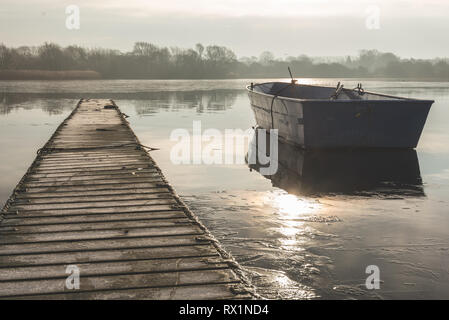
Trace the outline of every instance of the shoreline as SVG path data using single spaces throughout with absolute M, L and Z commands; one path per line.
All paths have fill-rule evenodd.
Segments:
M 101 74 L 95 71 L 89 70 L 27 70 L 0 70 L 0 80 L 62 80 L 97 80 L 102 79 Z
M 111 81 L 116 80 L 139 81 L 147 80 L 152 81 L 206 81 L 211 80 L 215 81 L 230 80 L 261 80 L 265 79 L 269 80 L 274 79 L 285 79 L 289 80 L 289 78 L 284 76 L 254 76 L 219 78 L 136 78 L 118 77 L 116 78 L 102 77 L 101 74 L 95 71 L 82 71 L 74 70 L 60 71 L 36 70 L 36 74 L 26 74 L 19 70 L 0 70 L 0 81 L 55 81 L 88 80 L 102 80 Z M 298 76 L 294 79 L 326 79 L 349 80 L 383 81 L 424 82 L 449 82 L 449 79 L 443 78 L 412 78 L 370 76 L 356 76 L 350 77 L 346 76 L 342 77 L 334 76 L 323 76 L 319 77 L 307 76 Z M 5 75 L 14 75 L 10 77 L 6 77 Z

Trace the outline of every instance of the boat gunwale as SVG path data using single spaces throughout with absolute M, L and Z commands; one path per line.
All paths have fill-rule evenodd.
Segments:
M 363 91 L 366 93 L 388 98 L 393 98 L 396 100 L 387 99 L 367 100 L 345 99 L 338 100 L 322 99 L 309 99 L 293 98 L 277 95 L 269 94 L 252 90 L 251 87 L 275 83 L 279 83 L 290 84 L 287 82 L 272 81 L 274 82 L 257 83 L 252 85 L 246 85 L 247 91 L 269 97 L 273 97 L 278 98 L 284 100 L 295 102 L 330 102 L 334 103 L 339 102 L 343 103 L 354 102 L 361 103 L 384 102 L 400 102 L 402 101 L 433 104 L 436 101 L 432 100 L 424 99 L 409 98 L 398 96 L 389 95 L 377 93 L 369 91 Z M 334 87 L 305 84 L 294 84 L 296 85 L 312 87 L 326 88 L 335 89 Z M 345 90 L 350 90 L 349 88 Z

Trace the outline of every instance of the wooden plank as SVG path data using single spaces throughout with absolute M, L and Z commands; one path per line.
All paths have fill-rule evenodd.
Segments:
M 250 299 L 252 295 L 246 294 L 242 294 L 235 290 L 236 284 L 207 284 L 205 285 L 200 285 L 178 286 L 176 289 L 168 287 L 152 288 L 137 288 L 129 290 L 114 290 L 92 291 L 78 293 L 68 292 L 59 294 L 16 297 L 16 299 L 45 300 L 64 300 L 68 299 L 103 300 L 122 299 L 147 300 L 207 300 L 230 299 Z
M 146 237 L 140 236 L 135 238 L 127 237 L 119 237 L 104 239 L 90 239 L 88 240 L 82 239 L 67 241 L 43 243 L 8 244 L 0 245 L 0 255 L 26 254 L 37 253 L 73 252 L 89 250 L 101 250 L 122 248 L 124 250 L 131 248 L 147 248 L 173 246 L 178 246 L 195 245 L 202 241 L 198 239 L 198 235 L 181 235 L 183 236 L 159 237 Z
M 50 232 L 18 233 L 16 232 L 2 233 L 0 239 L 0 245 L 9 244 L 27 244 L 32 243 L 34 244 L 46 242 L 78 241 L 82 241 L 92 239 L 98 240 L 102 239 L 123 238 L 148 237 L 156 237 L 192 234 L 197 235 L 202 234 L 201 229 L 193 225 L 173 225 L 169 228 L 153 227 L 115 228 L 110 228 L 91 230 L 58 231 Z
M 217 257 L 205 257 L 201 259 L 196 258 L 180 258 L 155 259 L 108 262 L 86 263 L 77 263 L 81 276 L 108 275 L 122 273 L 130 274 L 134 273 L 173 272 L 218 268 L 225 268 L 229 265 Z M 66 269 L 66 265 L 46 265 L 44 266 L 35 266 L 6 268 L 2 268 L 0 274 L 0 281 L 12 281 L 36 279 L 47 279 L 56 278 L 67 279 Z
M 70 176 L 58 177 L 40 177 L 31 179 L 31 177 L 25 182 L 44 184 L 52 184 L 60 182 L 62 183 L 67 182 L 88 181 L 109 180 L 114 179 L 114 181 L 118 179 L 123 180 L 127 179 L 141 178 L 152 179 L 156 177 L 159 177 L 159 173 L 154 171 L 150 172 L 141 172 L 136 170 L 136 171 L 127 172 L 121 173 L 111 176 L 110 174 L 96 175 L 86 175 L 88 174 L 80 175 L 74 174 Z
M 88 207 L 68 209 L 61 208 L 52 210 L 50 209 L 34 211 L 16 210 L 11 210 L 4 213 L 5 217 L 10 218 L 15 216 L 19 216 L 23 218 L 29 217 L 33 218 L 38 217 L 61 216 L 86 215 L 89 214 L 101 214 L 106 213 L 113 214 L 126 213 L 147 212 L 151 212 L 168 211 L 172 209 L 179 209 L 169 204 L 154 204 L 150 206 L 148 205 L 135 206 L 127 205 L 122 206 L 102 207 Z M 176 200 L 169 200 L 174 202 Z
M 112 196 L 110 200 L 100 201 L 82 202 L 80 201 L 75 203 L 71 202 L 34 204 L 28 203 L 23 204 L 21 203 L 17 203 L 13 206 L 11 206 L 11 210 L 13 211 L 17 210 L 21 212 L 30 211 L 36 211 L 43 212 L 51 210 L 55 210 L 60 211 L 60 210 L 80 208 L 87 209 L 95 208 L 114 207 L 146 206 L 158 205 L 171 204 L 176 204 L 176 202 L 173 198 L 169 196 L 163 197 L 149 197 L 146 199 L 135 200 L 137 199 L 125 200 L 117 199 Z
M 169 197 L 172 194 L 166 189 L 158 192 L 148 193 L 132 193 L 120 194 L 98 195 L 93 195 L 71 196 L 53 197 L 51 193 L 47 193 L 47 197 L 38 197 L 18 198 L 16 203 L 21 204 L 44 204 L 67 203 L 84 203 L 104 201 L 112 200 L 116 201 L 133 200 L 145 200 L 165 198 Z
M 111 195 L 120 196 L 133 196 L 148 195 L 160 193 L 164 193 L 169 192 L 169 188 L 160 188 L 154 187 L 152 188 L 140 188 L 118 189 L 111 189 L 84 191 L 76 191 L 54 192 L 34 192 L 18 193 L 16 196 L 18 200 L 47 199 L 74 199 L 78 197 L 81 198 L 92 196 L 91 197 L 113 196 Z
M 138 170 L 134 169 L 124 169 L 116 170 L 102 171 L 96 172 L 98 171 L 82 172 L 73 172 L 51 173 L 33 173 L 28 175 L 29 179 L 31 180 L 39 178 L 51 178 L 70 177 L 97 176 L 107 175 L 109 176 L 129 174 L 158 173 L 157 169 L 151 168 L 146 168 Z
M 125 250 L 120 249 L 113 249 L 89 251 L 81 251 L 66 253 L 42 253 L 22 255 L 10 255 L 0 256 L 0 273 L 5 268 L 14 268 L 30 266 L 63 265 L 84 263 L 105 262 L 128 261 L 177 258 L 194 257 L 219 257 L 216 250 L 211 244 L 205 243 L 200 243 L 196 245 L 182 246 L 171 246 L 147 248 L 129 248 Z
M 20 189 L 26 190 L 26 194 L 32 194 L 46 192 L 73 192 L 92 191 L 115 190 L 132 190 L 137 188 L 142 189 L 147 189 L 163 187 L 168 185 L 164 182 L 148 182 L 140 183 L 134 182 L 136 183 L 123 183 L 111 185 L 95 185 L 75 186 L 57 185 L 50 187 L 41 187 L 27 188 L 23 187 Z
M 132 289 L 143 288 L 171 287 L 174 291 L 179 286 L 200 284 L 229 283 L 237 283 L 240 281 L 230 269 L 215 269 L 213 270 L 187 271 L 179 272 L 170 272 L 131 274 L 108 276 L 98 276 L 80 277 L 80 288 L 78 291 L 83 292 L 97 290 Z M 25 281 L 13 281 L 3 282 L 0 288 L 0 298 L 7 296 L 11 297 L 16 296 L 57 293 L 63 293 L 69 290 L 65 288 L 66 276 L 62 279 L 60 279 Z
M 98 159 L 109 160 L 116 159 L 121 160 L 119 159 L 142 158 L 146 158 L 146 156 L 142 154 L 112 154 L 108 152 L 95 155 L 82 154 L 84 152 L 79 152 L 73 155 L 64 154 L 64 152 L 61 152 L 57 154 L 47 154 L 42 156 L 41 159 L 48 163 L 57 162 L 61 162 L 67 160 L 76 160 L 87 161 L 92 159 L 94 160 Z
M 50 157 L 54 158 L 69 157 L 78 157 L 87 156 L 91 157 L 96 156 L 118 156 L 118 155 L 122 156 L 127 155 L 127 156 L 136 155 L 132 153 L 137 149 L 133 145 L 128 147 L 118 148 L 107 149 L 103 150 L 102 149 L 96 150 L 92 150 L 62 151 L 57 153 L 53 153 L 43 154 L 42 157 L 43 160 Z M 154 160 L 150 159 L 151 162 L 154 162 Z M 93 134 L 89 134 L 90 137 Z
M 125 161 L 129 159 L 136 160 L 144 160 L 145 162 L 146 156 L 142 154 L 140 155 L 118 155 L 114 156 L 110 155 L 86 156 L 70 157 L 69 156 L 53 158 L 45 158 L 41 160 L 43 162 L 47 164 L 62 164 L 70 162 L 88 163 L 92 161 L 95 162 L 112 162 L 116 160 L 119 161 Z
M 243 282 L 233 270 L 239 266 L 223 256 L 205 228 L 199 224 L 169 186 L 153 159 L 141 147 L 118 108 L 106 109 L 102 106 L 113 104 L 110 100 L 89 100 L 82 100 L 75 110 L 61 125 L 43 148 L 3 209 L 0 227 L 0 298 L 65 299 L 92 299 L 131 298 L 135 299 L 212 298 L 216 299 L 250 297 Z M 65 286 L 67 265 L 76 265 L 81 271 L 81 289 L 70 292 Z
M 81 168 L 66 168 L 52 169 L 36 167 L 33 171 L 36 173 L 63 173 L 84 172 L 96 172 L 100 171 L 119 170 L 137 170 L 140 168 L 144 169 L 147 168 L 154 168 L 153 164 L 149 163 L 144 164 L 140 163 L 132 163 L 134 164 L 121 165 L 117 165 L 89 166 L 91 167 L 86 166 Z
M 172 227 L 176 227 L 181 225 L 192 224 L 192 220 L 185 218 L 181 218 L 179 219 L 156 219 L 126 220 L 122 221 L 118 220 L 109 220 L 111 221 L 104 220 L 100 222 L 86 223 L 81 221 L 77 223 L 43 224 L 42 223 L 35 225 L 0 225 L 0 237 L 9 233 L 20 234 L 42 233 L 47 232 L 66 232 L 96 230 L 101 230 L 122 229 L 126 230 L 131 228 L 148 227 L 155 228 Z
M 91 179 L 75 180 L 66 179 L 63 181 L 24 181 L 24 187 L 27 188 L 37 187 L 41 187 L 66 186 L 83 186 L 87 184 L 90 185 L 106 185 L 110 184 L 133 183 L 137 183 L 154 182 L 163 181 L 161 175 L 142 176 L 138 176 L 130 175 L 127 177 L 119 178 L 114 176 L 106 178 L 90 180 Z
M 86 222 L 113 221 L 119 221 L 126 220 L 128 221 L 140 219 L 154 220 L 169 219 L 185 218 L 185 213 L 180 211 L 172 210 L 174 211 L 161 211 L 151 212 L 145 211 L 128 213 L 124 212 L 109 214 L 84 214 L 84 213 L 69 215 L 51 216 L 41 216 L 37 217 L 34 215 L 29 216 L 15 215 L 6 216 L 1 225 L 3 226 L 22 225 L 35 225 L 50 224 L 73 223 Z
M 40 165 L 40 169 L 50 169 L 71 168 L 84 167 L 88 166 L 90 167 L 98 165 L 102 167 L 108 165 L 132 164 L 136 163 L 147 164 L 144 158 L 136 157 L 131 159 L 119 160 L 106 160 L 100 161 L 96 160 L 82 161 L 66 161 L 59 163 L 51 163 L 45 162 Z

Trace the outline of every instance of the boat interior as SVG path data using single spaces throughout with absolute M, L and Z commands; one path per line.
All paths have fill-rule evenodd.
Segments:
M 405 100 L 405 98 L 395 97 L 372 93 L 365 92 L 361 85 L 353 89 L 346 89 L 339 82 L 336 88 L 328 87 L 296 84 L 281 82 L 272 82 L 270 83 L 256 84 L 251 87 L 256 92 L 288 98 L 308 100 Z

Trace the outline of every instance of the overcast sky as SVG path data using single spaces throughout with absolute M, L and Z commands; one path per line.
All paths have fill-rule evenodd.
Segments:
M 105 47 L 119 49 L 124 51 L 131 50 L 134 42 L 145 41 L 164 46 L 193 47 L 196 43 L 225 45 L 233 50 L 239 57 L 256 55 L 265 50 L 272 51 L 277 57 L 296 56 L 302 54 L 317 56 L 333 56 L 354 55 L 361 49 L 374 49 L 393 52 L 403 57 L 431 58 L 436 57 L 449 57 L 449 0 L 379 0 L 375 1 L 357 0 L 176 0 L 124 0 L 118 1 L 74 0 L 69 2 L 58 0 L 2 0 L 0 11 L 0 41 L 9 46 L 38 45 L 46 41 L 56 42 L 62 45 L 76 44 L 88 47 Z M 66 28 L 66 10 L 67 5 L 77 5 L 80 10 L 80 30 L 70 30 Z M 380 23 L 375 22 L 378 14 Z

